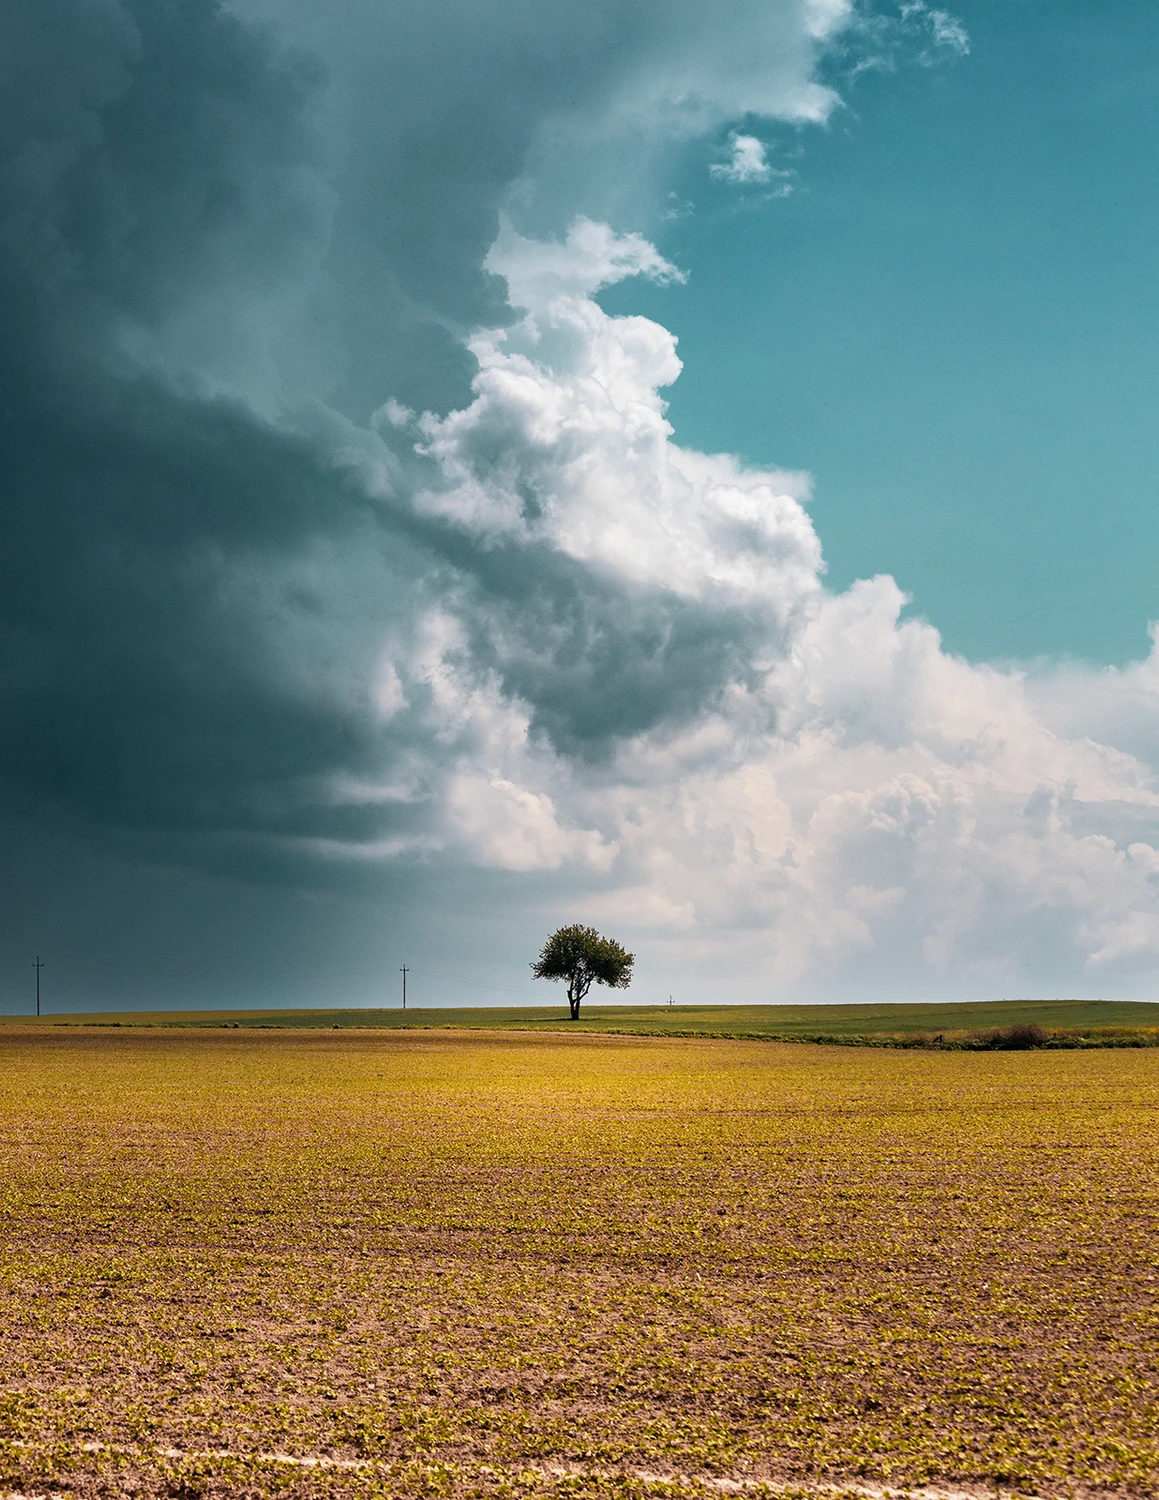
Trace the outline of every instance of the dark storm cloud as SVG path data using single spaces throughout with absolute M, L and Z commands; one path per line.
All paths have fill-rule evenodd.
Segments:
M 325 86 L 322 66 L 208 0 L 13 0 L 0 15 L 0 182 L 0 388 L 5 547 L 0 568 L 0 626 L 4 634 L 0 771 L 5 806 L 135 838 L 153 854 L 228 862 L 249 839 L 360 841 L 414 831 L 425 810 L 410 804 L 339 805 L 326 789 L 333 776 L 383 776 L 423 738 L 418 714 L 401 714 L 385 735 L 367 691 L 386 627 L 449 587 L 464 604 L 469 664 L 530 703 L 533 728 L 562 750 L 598 757 L 613 739 L 702 704 L 744 657 L 744 622 L 614 582 L 545 547 L 485 549 L 409 510 L 405 495 L 372 502 L 320 439 L 213 387 L 218 375 L 274 363 L 304 363 L 303 331 L 341 287 L 343 333 L 321 333 L 345 348 L 339 388 L 352 410 L 390 392 L 389 377 L 445 405 L 461 387 L 467 358 L 447 328 L 505 315 L 500 281 L 480 269 L 502 196 L 537 120 L 566 83 L 570 100 L 588 97 L 639 27 L 641 9 L 565 10 L 549 24 L 527 5 L 491 34 L 442 14 L 438 26 L 392 10 L 361 15 L 363 56 L 348 66 L 346 101 L 366 99 L 376 66 L 390 82 L 378 132 L 345 120 L 324 147 L 314 126 Z M 259 398 L 277 394 L 279 376 L 259 377 Z M 427 791 L 440 777 L 438 748 L 430 750 Z
M 271 20 L 326 59 L 328 128 L 337 163 L 339 201 L 316 308 L 333 321 L 341 347 L 324 396 L 361 422 L 389 394 L 417 409 L 445 410 L 466 400 L 473 366 L 461 336 L 474 327 L 499 324 L 508 314 L 502 281 L 481 269 L 496 230 L 498 205 L 523 166 L 529 142 L 545 116 L 581 108 L 604 95 L 660 20 L 652 0 L 573 0 L 547 7 L 534 0 L 514 0 L 501 6 L 457 0 L 426 6 L 347 0 L 323 8 L 308 0 L 242 0 L 245 11 Z
M 308 609 L 288 592 L 271 601 L 261 576 L 326 537 L 366 525 L 365 506 L 322 465 L 310 444 L 265 425 L 242 405 L 132 364 L 132 347 L 163 353 L 168 320 L 208 302 L 290 277 L 322 232 L 320 186 L 302 113 L 316 72 L 204 0 L 119 5 L 98 0 L 31 0 L 6 6 L 0 21 L 3 60 L 0 390 L 0 457 L 6 539 L 0 570 L 0 620 L 5 638 L 0 764 L 8 806 L 58 808 L 87 821 L 142 828 L 277 823 L 264 790 L 367 758 L 358 715 L 335 716 L 331 704 L 291 691 L 270 667 L 268 637 Z
M 496 673 L 505 690 L 531 707 L 531 727 L 562 754 L 597 760 L 612 753 L 617 741 L 643 732 L 666 719 L 679 719 L 704 710 L 726 683 L 744 682 L 752 671 L 751 654 L 756 640 L 769 641 L 768 623 L 740 610 L 717 607 L 663 590 L 635 587 L 544 544 L 478 546 L 452 528 L 411 522 L 431 550 L 454 566 L 475 588 L 464 616 L 470 628 L 468 650 L 472 671 Z
M 252 290 L 293 274 L 302 254 L 321 231 L 322 197 L 303 111 L 318 70 L 306 61 L 280 55 L 265 37 L 228 16 L 210 0 L 14 0 L 0 15 L 0 56 L 4 70 L 0 127 L 3 191 L 0 250 L 6 316 L 20 339 L 20 363 L 5 372 L 22 385 L 27 361 L 75 370 L 77 361 L 107 353 L 109 343 L 135 327 L 156 328 L 182 307 L 223 286 Z
M 273 553 L 306 541 L 336 500 L 304 445 L 274 437 L 226 406 L 185 402 L 144 382 L 119 393 L 121 400 L 78 414 L 73 407 L 6 424 L 6 501 L 10 544 L 0 565 L 0 614 L 8 641 L 0 762 L 11 786 L 32 797 L 63 798 L 89 817 L 185 823 L 232 812 L 262 780 L 311 773 L 324 753 L 356 755 L 357 734 L 308 702 L 295 703 L 263 670 L 263 622 L 247 572 L 268 564 Z

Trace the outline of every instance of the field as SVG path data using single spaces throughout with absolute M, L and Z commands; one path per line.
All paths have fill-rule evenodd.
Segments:
M 46 1016 L 41 1025 L 342 1028 L 461 1028 L 491 1030 L 558 1030 L 641 1035 L 694 1035 L 835 1040 L 933 1037 L 962 1040 L 972 1034 L 1030 1023 L 1073 1037 L 1113 1040 L 1128 1032 L 1151 1045 L 1159 1042 L 1159 1002 L 1053 1001 L 1018 1000 L 963 1003 L 795 1005 L 585 1005 L 579 1023 L 569 1022 L 565 1002 L 547 1006 L 384 1009 L 330 1009 L 131 1012 Z M 19 1018 L 0 1018 L 11 1025 Z
M 100 1028 L 7 1025 L 0 1033 L 0 1495 L 681 1496 L 866 1493 L 934 1486 L 940 1495 L 1153 1496 L 1159 1488 L 1159 1051 L 923 1052 L 749 1042 L 503 1032 Z

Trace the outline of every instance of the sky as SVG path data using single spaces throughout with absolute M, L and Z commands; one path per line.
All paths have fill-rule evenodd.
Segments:
M 992 0 L 957 7 L 970 51 L 947 66 L 868 70 L 842 90 L 846 103 L 822 132 L 767 126 L 760 135 L 795 175 L 783 200 L 762 202 L 762 184 L 739 196 L 731 183 L 697 184 L 703 159 L 688 162 L 676 190 L 697 207 L 658 240 L 692 275 L 678 296 L 621 286 L 613 306 L 644 309 L 678 333 L 685 371 L 670 397 L 670 416 L 684 441 L 814 473 L 812 516 L 824 544 L 830 587 L 844 588 L 866 573 L 892 573 L 952 650 L 977 661 L 1068 657 L 1120 666 L 1148 652 L 1147 622 L 1159 613 L 1155 561 L 1159 553 L 1159 378 L 1154 247 L 1159 235 L 1159 156 L 1152 147 L 1159 72 L 1159 12 L 1126 0 L 1102 4 Z
M 39 952 L 46 1009 L 396 1004 L 403 962 L 413 1004 L 547 1002 L 527 968 L 553 926 L 591 921 L 638 954 L 631 1000 L 703 1002 L 1151 995 L 1159 965 L 1159 658 L 1148 630 L 1157 604 L 1154 83 L 1159 20 L 1135 3 L 728 0 L 714 8 L 653 0 L 407 6 L 382 0 L 11 0 L 0 15 L 0 478 L 4 503 L 0 733 L 0 1006 L 27 1010 Z

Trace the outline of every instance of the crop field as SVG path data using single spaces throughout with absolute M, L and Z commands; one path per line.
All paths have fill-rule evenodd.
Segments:
M 0 1495 L 595 1497 L 868 1494 L 926 1488 L 930 1495 L 1153 1496 L 1159 1486 L 1159 1049 L 999 1053 L 892 1051 L 743 1041 L 504 1032 L 6 1027 L 0 1037 Z

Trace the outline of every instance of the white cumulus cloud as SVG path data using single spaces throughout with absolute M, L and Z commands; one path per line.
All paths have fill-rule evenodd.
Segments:
M 1026 980 L 1129 986 L 1159 966 L 1158 656 L 1124 674 L 1071 671 L 1041 680 L 949 656 L 931 624 L 903 618 L 905 598 L 891 578 L 864 580 L 841 594 L 827 591 L 804 478 L 686 449 L 675 440 L 660 393 L 681 371 L 673 337 L 650 319 L 607 315 L 593 298 L 599 284 L 633 273 L 671 279 L 672 269 L 644 242 L 581 221 L 562 242 L 538 245 L 506 229 L 488 264 L 509 277 L 522 320 L 472 340 L 479 366 L 471 404 L 444 417 L 423 417 L 421 449 L 439 476 L 414 497 L 414 509 L 509 561 L 528 593 L 590 589 L 587 611 L 532 630 L 472 594 L 425 663 L 433 736 L 458 748 L 444 793 L 444 837 L 486 867 L 554 872 L 560 912 L 573 910 L 579 881 L 589 908 L 689 971 L 726 962 L 754 991 L 778 983 L 814 993 L 851 984 L 1010 992 Z M 542 704 L 568 697 L 575 657 L 597 657 L 609 632 L 609 674 L 641 643 L 614 634 L 642 609 L 654 639 L 728 637 L 698 695 L 663 704 L 638 731 L 618 722 L 596 737 L 598 753 L 577 753 L 555 732 Z M 392 703 L 416 696 L 404 670 Z M 679 657 L 670 659 L 668 685 L 680 679 Z

